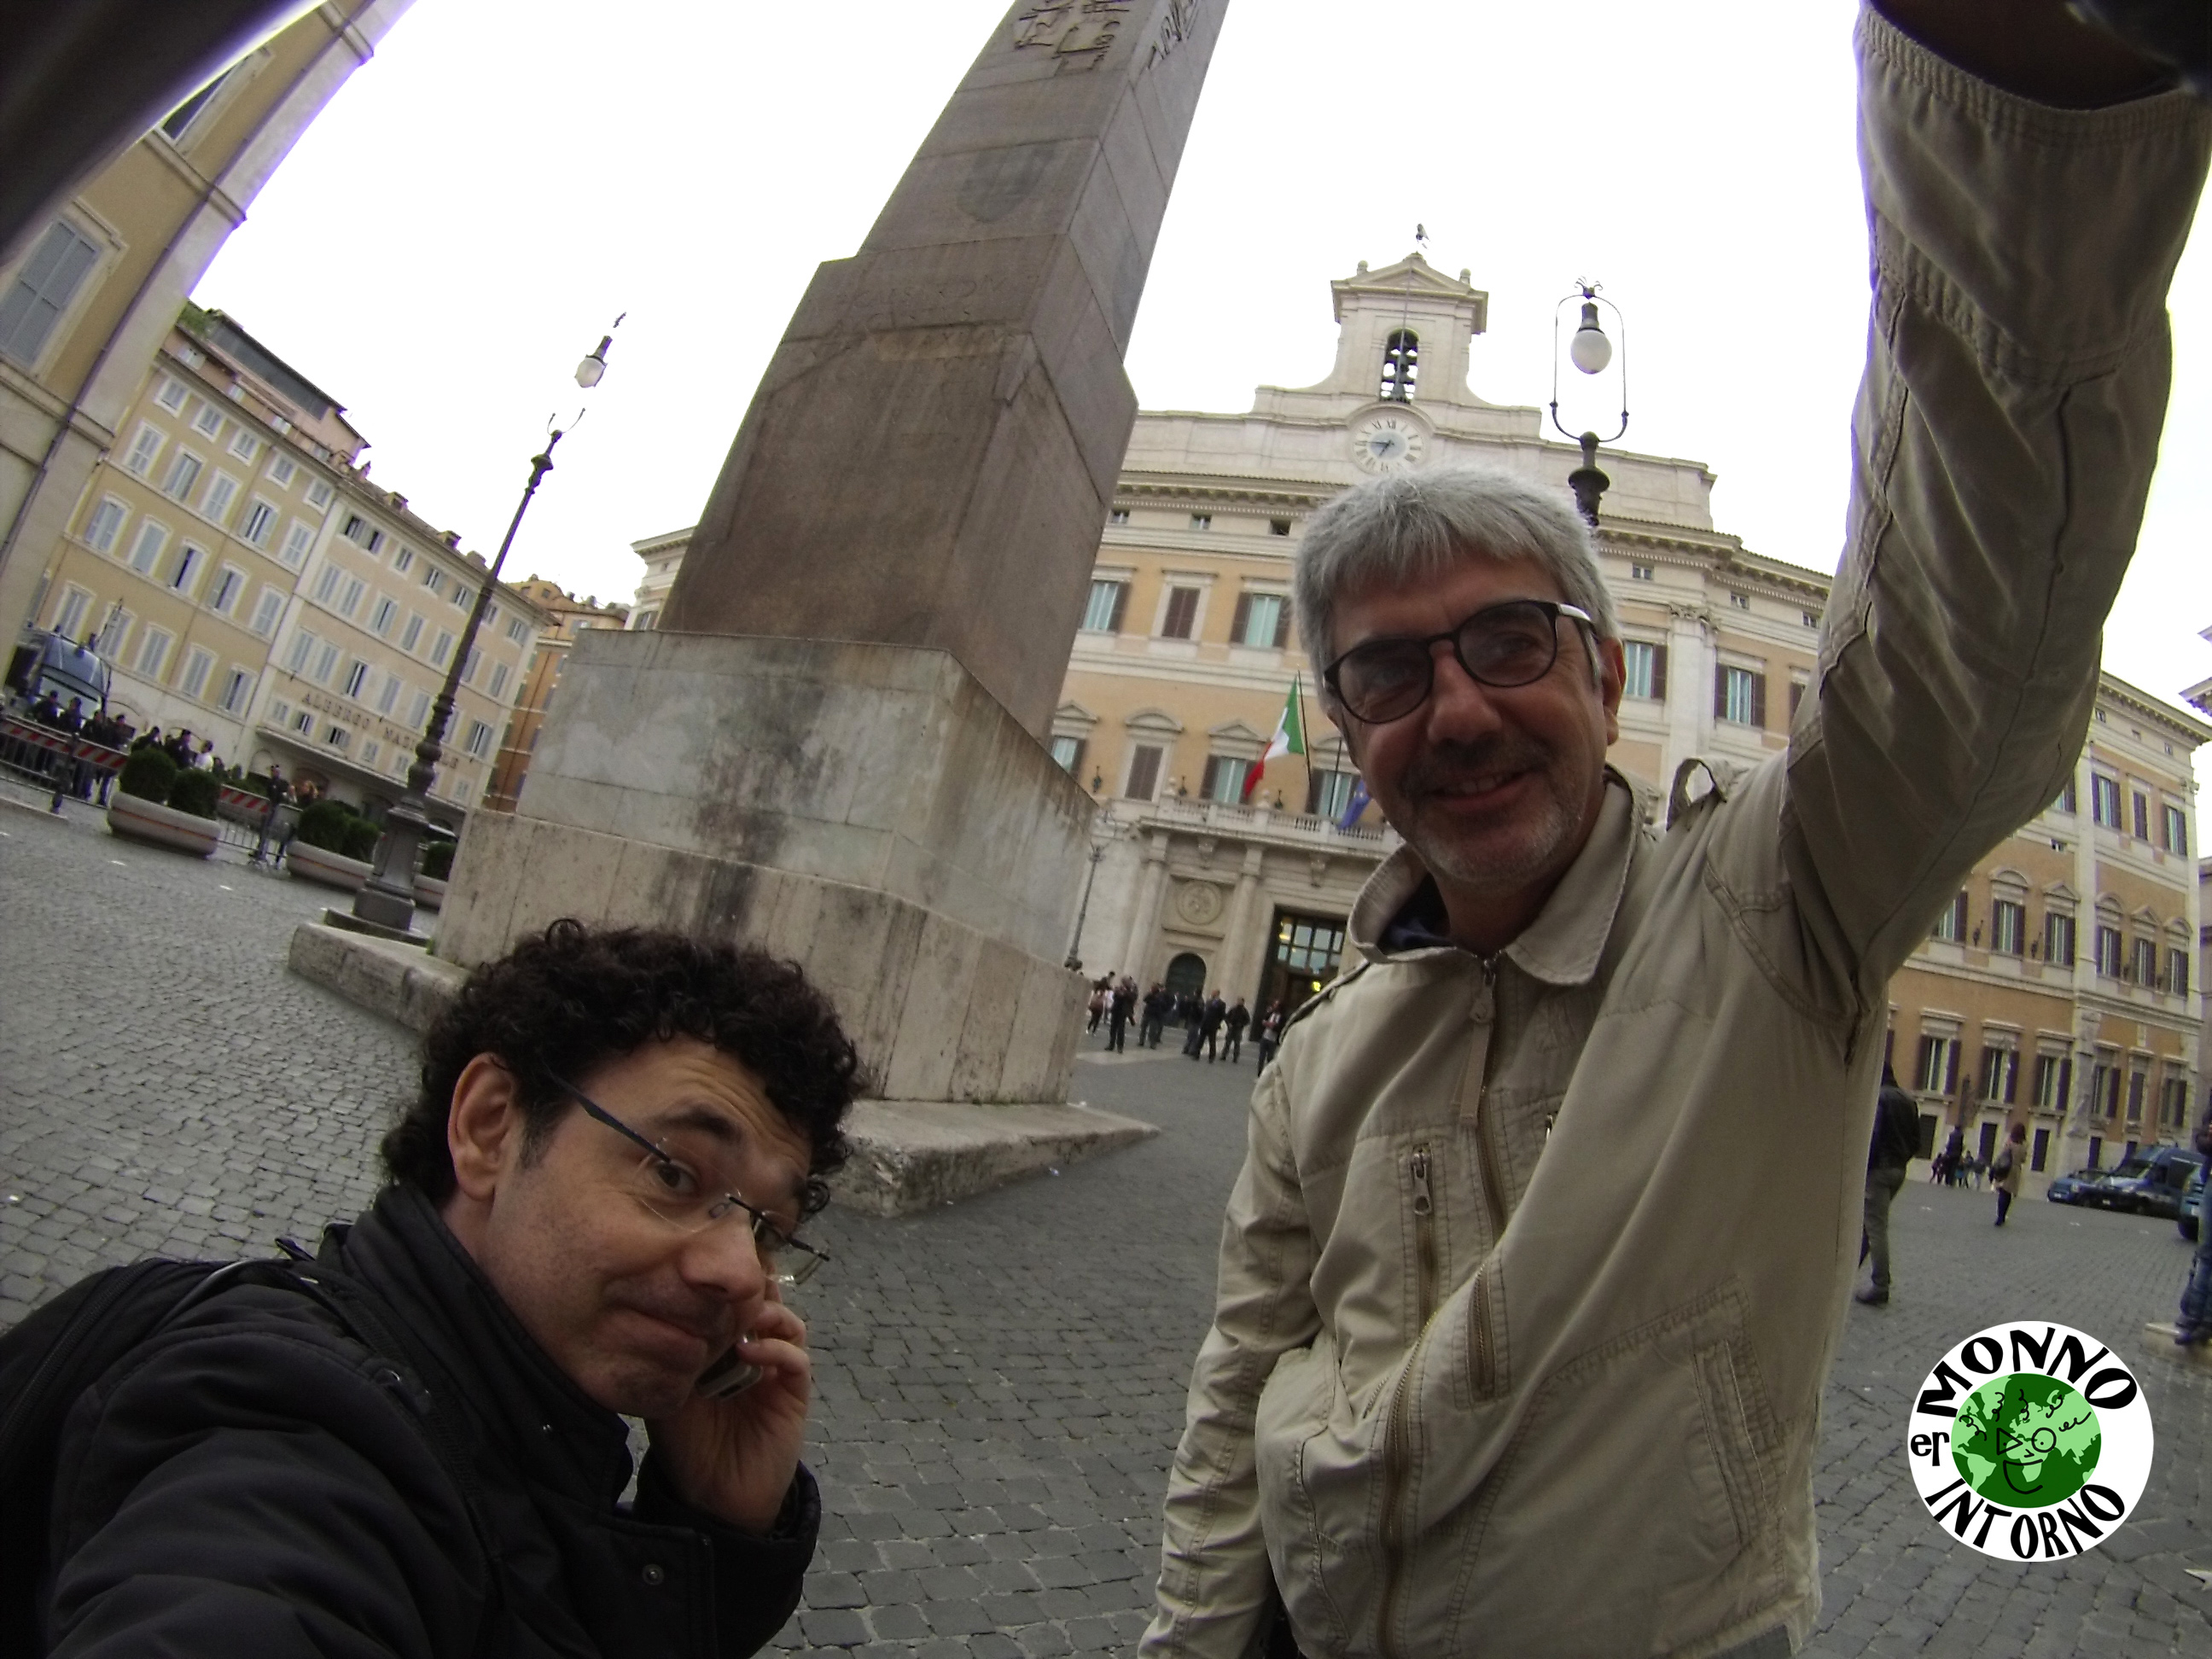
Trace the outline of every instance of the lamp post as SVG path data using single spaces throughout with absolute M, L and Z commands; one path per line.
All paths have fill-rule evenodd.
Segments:
M 532 459 L 528 480 L 496 555 L 480 586 L 444 681 L 433 704 L 400 799 L 387 811 L 372 872 L 357 894 L 350 912 L 326 911 L 326 920 L 337 926 L 425 943 L 413 930 L 414 889 L 422 842 L 428 826 L 426 809 L 463 675 L 523 516 L 545 474 L 553 468 L 552 453 L 564 433 L 553 428 L 543 450 Z M 574 372 L 578 386 L 588 391 L 604 376 L 612 329 Z
M 1582 517 L 1593 530 L 1596 527 L 1599 502 L 1611 479 L 1596 465 L 1597 451 L 1601 441 L 1615 441 L 1625 434 L 1628 422 L 1625 323 L 1617 305 L 1599 297 L 1597 286 L 1577 279 L 1577 292 L 1563 298 L 1555 310 L 1555 340 L 1553 398 L 1549 407 L 1553 427 L 1578 443 L 1583 460 L 1567 479 Z M 1579 373 L 1594 377 L 1602 373 L 1613 361 L 1616 349 L 1601 325 L 1599 312 L 1601 303 L 1611 311 L 1620 336 L 1621 407 L 1619 428 L 1610 437 L 1601 440 L 1595 431 L 1571 432 L 1559 419 L 1559 323 L 1567 306 L 1579 303 L 1579 321 L 1564 354 Z
M 1098 866 L 1109 846 L 1119 836 L 1119 826 L 1111 817 L 1111 806 L 1104 806 L 1093 823 L 1085 883 L 1065 966 L 1072 971 L 1079 971 L 1082 965 L 1079 951 L 1087 914 L 1088 904 Z

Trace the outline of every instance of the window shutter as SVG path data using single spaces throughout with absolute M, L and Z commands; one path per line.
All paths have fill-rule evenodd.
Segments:
M 1803 683 L 1793 680 L 1790 687 L 1789 707 L 1790 722 L 1793 726 L 1800 710 L 1806 687 Z
M 1200 794 L 1203 799 L 1212 800 L 1218 799 L 1216 787 L 1224 763 L 1221 757 L 1209 756 L 1202 775 Z
M 1154 798 L 1162 750 L 1156 747 L 1141 744 L 1133 750 L 1125 794 L 1127 799 L 1149 800 Z
M 1290 620 L 1290 605 L 1287 600 L 1278 607 L 1273 644 L 1273 648 L 1281 649 L 1285 647 L 1287 640 Z
M 1668 647 L 1662 643 L 1651 646 L 1650 695 L 1656 700 L 1664 702 L 1667 691 Z
M 1752 710 L 1751 725 L 1763 730 L 1766 726 L 1766 676 L 1763 673 L 1753 673 L 1752 678 Z
M 1072 764 L 1067 769 L 1071 775 L 1079 777 L 1087 750 L 1087 738 L 1077 738 Z
M 1116 585 L 1115 592 L 1109 626 L 1110 631 L 1119 633 L 1122 629 L 1130 585 L 1125 582 Z
M 1310 767 L 1308 779 L 1304 809 L 1305 815 L 1313 816 L 1318 814 L 1322 776 L 1322 772 Z
M 1728 712 L 1727 704 L 1728 671 L 1725 666 L 1717 665 L 1715 671 L 1713 703 L 1713 716 L 1717 720 L 1725 719 Z
M 1962 1044 L 1954 1039 L 1946 1043 L 1947 1059 L 1943 1093 L 1953 1094 L 1957 1091 L 1959 1064 Z
M 1246 636 L 1249 621 L 1253 596 L 1249 592 L 1240 592 L 1237 599 L 1231 631 L 1232 641 L 1238 644 L 1247 643 Z

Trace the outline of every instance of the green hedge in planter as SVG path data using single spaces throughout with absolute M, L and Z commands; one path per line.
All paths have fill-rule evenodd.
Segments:
M 422 855 L 420 874 L 426 878 L 443 881 L 448 878 L 457 847 L 456 842 L 441 839 L 428 842 Z
M 355 814 L 346 830 L 344 844 L 341 850 L 346 857 L 366 862 L 374 860 L 381 834 L 380 827 L 372 821 Z
M 189 769 L 178 770 L 165 799 L 167 806 L 192 817 L 212 819 L 215 814 L 222 781 L 212 771 Z
M 301 811 L 295 839 L 343 856 L 362 861 L 372 861 L 380 834 L 379 827 L 343 802 L 328 799 L 313 802 Z
M 117 787 L 120 793 L 157 802 L 166 802 L 180 769 L 168 756 L 157 748 L 149 746 L 131 756 L 119 774 Z

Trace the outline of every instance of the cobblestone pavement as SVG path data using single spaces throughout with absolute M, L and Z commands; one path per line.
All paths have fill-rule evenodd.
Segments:
M 930 1214 L 889 1223 L 830 1213 L 820 1226 L 838 1261 L 805 1293 L 821 1364 L 814 1450 L 829 1518 L 805 1603 L 778 1645 L 926 1659 L 1128 1652 L 1147 1615 L 1163 1474 L 1180 1425 L 1188 1364 L 1208 1318 L 1219 1211 L 1242 1151 L 1242 1104 L 1251 1072 L 1183 1061 L 1173 1049 L 1085 1060 L 1076 1070 L 1077 1097 L 1160 1122 L 1166 1133 L 1142 1146 Z M 1851 1309 L 1828 1398 L 1817 1483 L 1826 1599 L 1814 1655 L 2212 1655 L 2212 1591 L 2185 1571 L 2212 1566 L 2212 1378 L 2139 1346 L 2142 1322 L 2170 1315 L 2187 1255 L 2172 1225 L 2027 1203 L 2002 1232 L 1989 1226 L 1990 1195 L 1911 1187 L 1897 1203 L 1898 1297 L 1886 1310 Z M 92 1266 L 151 1251 L 227 1255 L 351 1212 L 370 1196 L 372 1150 L 389 1105 L 410 1084 L 410 1047 L 399 1033 L 283 970 L 285 939 L 329 895 L 222 858 L 204 864 L 114 841 L 83 808 L 60 823 L 0 796 L 0 1324 Z M 1913 1503 L 1898 1444 L 1911 1390 L 1946 1345 L 2012 1316 L 2054 1318 L 2103 1335 L 2137 1367 L 2160 1436 L 2158 1468 L 2133 1521 L 2104 1548 L 2059 1566 L 1999 1565 L 1942 1534 Z

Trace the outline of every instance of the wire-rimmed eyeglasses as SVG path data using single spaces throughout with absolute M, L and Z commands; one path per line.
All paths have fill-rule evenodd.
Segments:
M 1548 673 L 1559 655 L 1558 621 L 1563 617 L 1595 631 L 1594 619 L 1578 606 L 1549 600 L 1524 598 L 1490 605 L 1472 614 L 1451 629 L 1425 637 L 1396 636 L 1367 640 L 1342 654 L 1323 669 L 1322 680 L 1340 707 L 1364 724 L 1381 724 L 1401 719 L 1425 702 L 1434 687 L 1434 644 L 1449 641 L 1460 666 L 1478 684 L 1505 690 L 1531 684 Z
M 796 1286 L 812 1278 L 830 1259 L 826 1253 L 781 1229 L 769 1215 L 714 1179 L 703 1180 L 690 1165 L 613 1115 L 572 1084 L 554 1076 L 552 1082 L 579 1102 L 587 1115 L 633 1142 L 647 1154 L 631 1173 L 632 1195 L 650 1212 L 683 1232 L 696 1233 L 739 1211 L 748 1218 L 750 1234 L 764 1267 L 782 1285 Z

